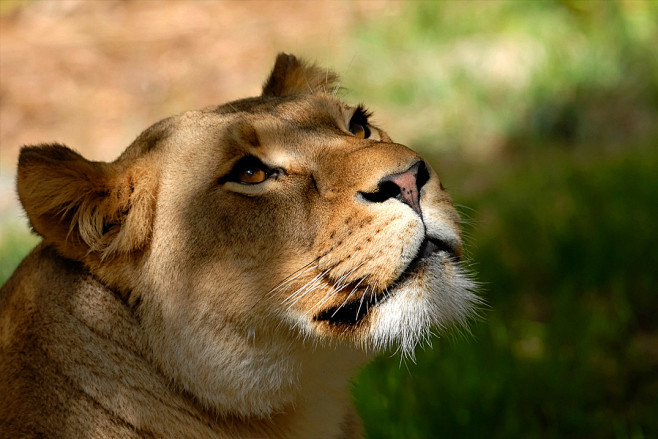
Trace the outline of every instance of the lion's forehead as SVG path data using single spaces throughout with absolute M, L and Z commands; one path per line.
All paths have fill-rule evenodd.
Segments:
M 211 112 L 218 117 L 218 121 L 224 128 L 224 134 L 230 137 L 234 135 L 233 127 L 241 125 L 245 127 L 248 123 L 255 129 L 262 146 L 266 147 L 270 144 L 278 144 L 285 140 L 292 147 L 297 141 L 321 137 L 329 137 L 344 134 L 346 120 L 352 108 L 339 100 L 329 96 L 319 95 L 309 95 L 283 98 L 255 98 L 229 103 L 216 108 Z
M 249 98 L 202 110 L 186 112 L 169 121 L 176 129 L 165 129 L 160 125 L 153 125 L 153 133 L 141 135 L 151 144 L 155 142 L 168 143 L 168 149 L 177 152 L 171 155 L 177 163 L 185 156 L 196 157 L 202 161 L 213 160 L 219 167 L 230 166 L 231 162 L 245 155 L 253 155 L 273 166 L 280 167 L 291 173 L 303 173 L 317 166 L 341 162 L 354 151 L 363 148 L 363 144 L 354 141 L 347 130 L 348 119 L 354 108 L 331 96 L 310 95 L 281 98 Z M 350 159 L 365 163 L 380 153 L 374 151 L 363 154 L 357 154 Z M 156 133 L 163 133 L 158 138 Z

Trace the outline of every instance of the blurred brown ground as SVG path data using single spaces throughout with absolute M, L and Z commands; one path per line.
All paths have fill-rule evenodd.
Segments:
M 278 51 L 293 52 L 329 66 L 341 54 L 349 53 L 348 35 L 350 28 L 360 22 L 396 12 L 400 3 L 330 1 L 166 1 L 97 1 L 63 0 L 26 2 L 1 0 L 0 31 L 0 222 L 10 211 L 17 212 L 13 183 L 18 152 L 22 145 L 49 142 L 63 142 L 92 160 L 112 160 L 144 129 L 161 118 L 187 110 L 257 94 Z

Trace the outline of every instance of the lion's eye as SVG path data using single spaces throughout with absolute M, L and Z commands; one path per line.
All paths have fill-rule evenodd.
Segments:
M 357 123 L 354 123 L 350 125 L 350 131 L 354 136 L 363 139 L 367 138 L 366 133 L 366 128 L 368 127 L 365 127 Z
M 231 181 L 234 182 L 247 185 L 253 185 L 261 183 L 271 177 L 275 177 L 280 172 L 276 169 L 273 169 L 264 164 L 258 159 L 252 156 L 246 156 L 237 161 L 232 170 L 226 175 L 220 179 L 220 183 Z
M 371 114 L 360 104 L 355 111 L 349 123 L 349 131 L 357 138 L 365 139 L 370 138 L 371 132 L 368 126 L 368 118 Z
M 240 171 L 237 177 L 240 183 L 251 184 L 261 183 L 267 179 L 267 173 L 263 169 L 257 168 L 247 168 Z

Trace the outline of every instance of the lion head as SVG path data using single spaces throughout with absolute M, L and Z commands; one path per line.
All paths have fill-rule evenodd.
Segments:
M 351 371 L 373 352 L 392 347 L 408 354 L 436 328 L 465 322 L 477 301 L 472 284 L 459 264 L 462 248 L 458 216 L 436 173 L 419 154 L 397 143 L 371 121 L 371 113 L 362 106 L 351 106 L 336 98 L 336 75 L 281 53 L 261 95 L 171 117 L 150 127 L 113 163 L 91 162 L 62 145 L 46 145 L 24 148 L 19 162 L 18 192 L 34 228 L 65 257 L 80 261 L 104 284 L 118 292 L 139 319 L 148 348 L 145 354 L 177 386 L 220 414 L 266 415 L 296 402 L 306 383 L 332 382 L 332 372 Z M 315 376 L 309 364 L 329 374 Z

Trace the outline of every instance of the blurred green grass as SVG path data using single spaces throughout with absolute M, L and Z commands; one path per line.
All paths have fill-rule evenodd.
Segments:
M 399 357 L 384 355 L 366 368 L 355 381 L 354 398 L 369 438 L 649 438 L 658 436 L 658 281 L 657 232 L 658 156 L 658 2 L 545 2 L 409 2 L 400 16 L 369 21 L 355 30 L 352 46 L 337 63 L 350 99 L 366 101 L 396 140 L 407 143 L 428 157 L 468 219 L 465 232 L 468 256 L 479 276 L 488 305 L 482 321 L 472 325 L 473 336 L 436 338 L 431 349 L 419 350 L 416 364 L 401 364 Z M 34 243 L 34 239 L 9 234 L 0 239 L 1 283 Z
M 27 227 L 27 219 L 24 224 L 18 223 L 13 219 L 1 219 L 2 228 L 0 232 L 0 286 L 8 279 L 20 262 L 37 243 L 40 238 L 30 233 Z

